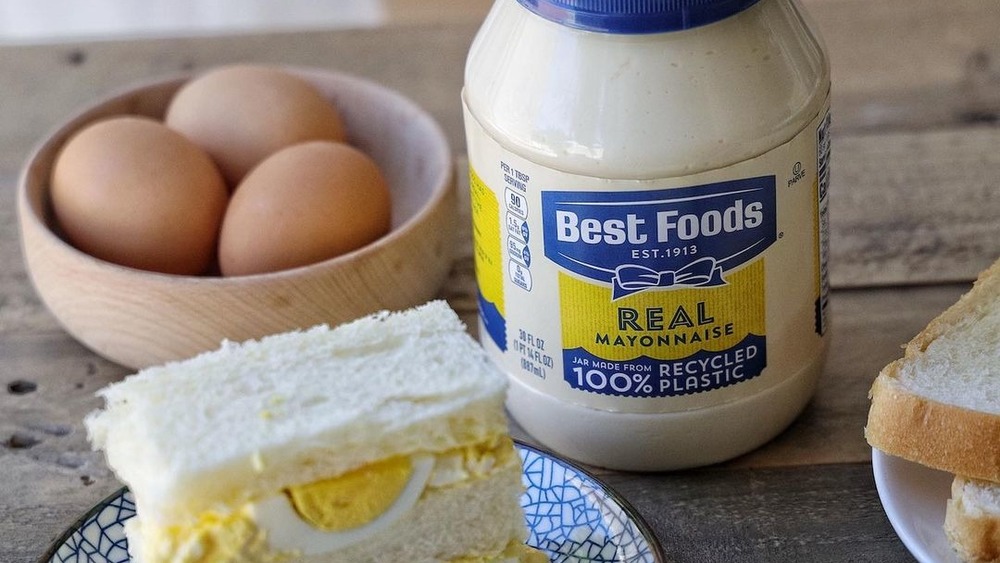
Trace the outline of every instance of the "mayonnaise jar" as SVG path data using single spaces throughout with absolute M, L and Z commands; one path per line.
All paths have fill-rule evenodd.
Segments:
M 828 347 L 829 64 L 820 40 L 794 0 L 497 0 L 473 43 L 467 60 L 463 97 L 468 148 L 481 342 L 495 362 L 511 376 L 508 407 L 515 420 L 538 441 L 562 454 L 590 464 L 625 470 L 666 470 L 710 464 L 740 455 L 770 440 L 792 422 L 814 393 Z

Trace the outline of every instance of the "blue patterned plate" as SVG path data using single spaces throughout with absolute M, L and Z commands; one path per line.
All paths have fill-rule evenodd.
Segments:
M 661 563 L 665 561 L 656 538 L 637 512 L 626 501 L 581 468 L 526 444 L 518 443 L 517 447 L 522 460 L 524 482 L 526 489 L 521 501 L 529 530 L 528 544 L 546 552 L 553 563 Z M 60 537 L 38 562 L 43 563 L 128 563 L 127 543 L 122 524 L 136 513 L 131 493 L 123 488 L 94 507 Z

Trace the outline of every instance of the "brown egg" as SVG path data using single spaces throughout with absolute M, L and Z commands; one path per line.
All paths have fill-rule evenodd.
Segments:
M 82 251 L 104 260 L 140 269 L 175 274 L 202 274 L 214 258 L 219 229 L 228 199 L 228 192 L 221 175 L 207 154 L 178 133 L 153 120 L 136 117 L 117 117 L 87 126 L 68 141 L 56 159 L 51 180 L 52 205 L 56 220 L 68 241 Z
M 265 160 L 246 177 L 233 195 L 224 220 L 220 237 L 219 258 L 222 275 L 231 276 L 269 272 L 311 264 L 358 249 L 388 232 L 390 225 L 390 197 L 387 185 L 377 166 L 367 155 L 347 145 L 322 141 L 296 145 L 282 150 Z
M 249 171 L 265 158 L 285 147 L 309 140 L 345 141 L 344 125 L 337 110 L 317 89 L 303 79 L 276 68 L 259 66 L 239 65 L 218 68 L 193 79 L 181 88 L 171 101 L 165 119 L 166 124 L 185 135 L 208 152 L 216 162 L 230 186 L 236 186 Z

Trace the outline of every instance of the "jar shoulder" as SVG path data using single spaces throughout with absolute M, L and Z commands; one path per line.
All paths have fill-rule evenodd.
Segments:
M 519 7 L 515 0 L 498 1 L 472 46 L 467 64 L 464 99 L 472 116 L 492 135 L 513 150 L 540 163 L 572 172 L 619 177 L 673 176 L 721 167 L 755 156 L 790 139 L 825 106 L 829 93 L 829 64 L 821 42 L 795 4 L 789 0 L 764 0 L 740 14 L 701 28 L 655 35 L 616 35 L 581 32 L 543 20 Z

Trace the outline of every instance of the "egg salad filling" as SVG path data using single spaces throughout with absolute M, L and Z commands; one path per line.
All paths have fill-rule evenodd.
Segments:
M 170 526 L 146 530 L 148 546 L 157 553 L 172 553 L 171 558 L 159 559 L 151 552 L 151 561 L 169 560 L 178 563 L 205 563 L 235 560 L 264 563 L 280 563 L 300 556 L 331 552 L 363 541 L 390 526 L 414 506 L 426 491 L 460 485 L 467 480 L 485 477 L 495 470 L 519 461 L 509 436 L 500 436 L 481 443 L 438 453 L 394 457 L 365 466 L 337 477 L 291 487 L 267 498 L 251 502 L 226 513 L 207 511 L 191 524 Z

